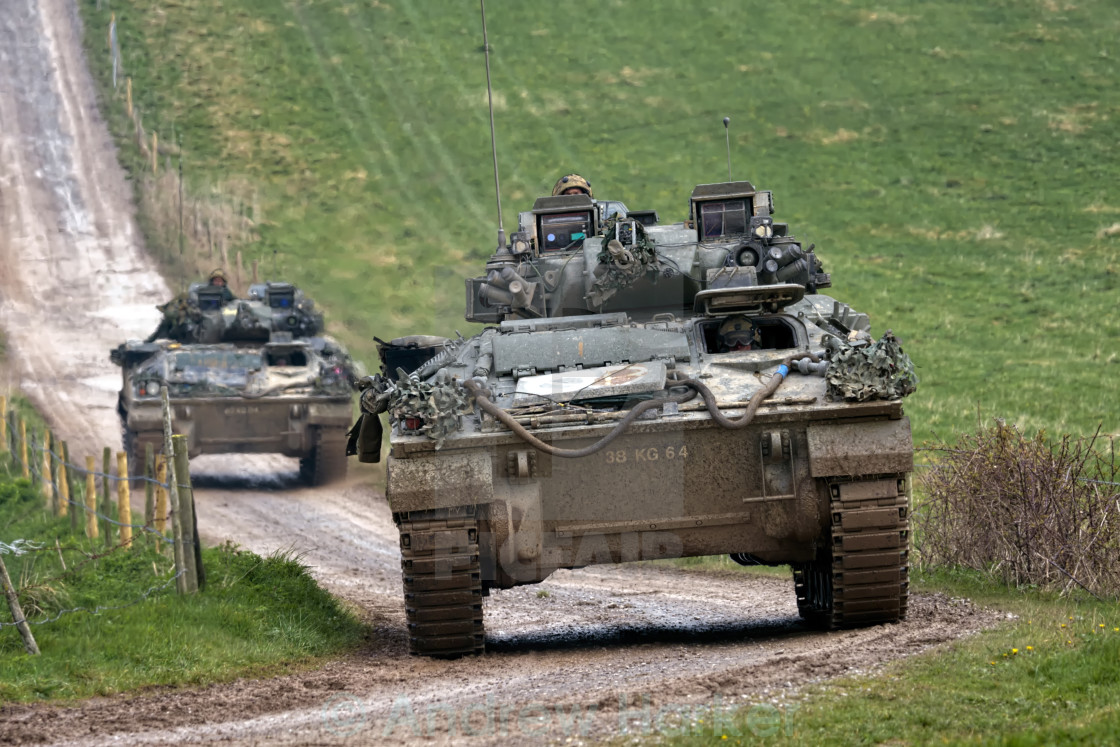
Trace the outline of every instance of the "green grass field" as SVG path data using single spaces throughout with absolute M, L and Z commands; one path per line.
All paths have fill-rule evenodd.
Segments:
M 755 8 L 743 2 L 572 2 L 549 5 L 492 1 L 488 11 L 506 230 L 559 175 L 576 169 L 590 178 L 597 192 L 680 221 L 693 185 L 727 178 L 722 116 L 731 116 L 733 174 L 775 192 L 779 218 L 816 247 L 834 277 L 833 294 L 870 313 L 876 333 L 890 327 L 903 339 L 923 381 L 907 407 L 919 442 L 973 428 L 979 417 L 1003 417 L 1026 431 L 1118 433 L 1120 321 L 1113 312 L 1120 268 L 1120 202 L 1113 190 L 1120 8 L 1107 0 L 972 3 L 968 2 L 791 2 Z M 182 138 L 188 195 L 249 194 L 259 240 L 241 246 L 246 258 L 303 286 L 327 308 L 330 326 L 368 363 L 376 362 L 370 337 L 472 330 L 463 320 L 463 278 L 478 274 L 497 240 L 479 8 L 472 3 L 233 0 L 121 0 L 98 11 L 93 0 L 83 0 L 89 50 L 118 136 L 127 141 L 122 88 L 112 94 L 105 40 L 111 11 L 116 14 L 123 64 L 146 127 L 167 143 Z M 139 182 L 145 169 L 131 144 L 122 153 Z

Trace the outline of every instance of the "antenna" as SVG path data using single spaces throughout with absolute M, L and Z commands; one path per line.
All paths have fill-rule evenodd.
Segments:
M 177 132 L 178 146 L 178 194 L 179 224 L 178 245 L 180 266 L 182 266 L 184 247 L 184 217 L 183 194 L 183 157 L 182 134 Z M 181 286 L 186 284 L 185 278 L 181 278 Z M 186 292 L 184 288 L 181 292 Z
M 729 139 L 729 129 L 730 117 L 725 116 L 722 121 L 725 128 L 725 133 L 727 144 L 727 154 L 728 176 L 728 181 L 732 182 L 730 150 Z
M 180 131 L 178 134 L 178 196 L 179 220 L 179 234 L 178 238 L 179 246 L 179 259 L 181 263 L 184 247 L 184 216 L 183 193 L 183 156 L 182 135 Z
M 503 253 L 506 248 L 506 241 L 502 217 L 499 176 L 496 149 L 496 142 L 490 65 L 489 48 L 485 16 L 485 0 L 480 0 L 481 16 L 483 30 L 489 112 L 490 130 L 491 138 L 498 221 L 499 225 L 498 232 L 498 242 L 497 253 Z

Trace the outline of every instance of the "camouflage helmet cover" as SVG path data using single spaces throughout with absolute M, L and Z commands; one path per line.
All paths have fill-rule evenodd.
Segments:
M 228 282 L 228 278 L 224 272 L 221 268 L 217 268 L 212 271 L 209 275 L 208 280 L 212 283 L 216 279 L 221 279 Z
M 750 320 L 744 316 L 738 315 L 730 317 L 723 322 L 718 331 L 719 338 L 725 344 L 729 346 L 750 344 L 753 340 L 753 326 Z
M 593 197 L 593 193 L 589 181 L 578 174 L 572 174 L 561 177 L 556 183 L 552 192 L 553 197 L 563 194 L 567 190 L 573 188 L 577 188 L 586 193 L 589 197 Z

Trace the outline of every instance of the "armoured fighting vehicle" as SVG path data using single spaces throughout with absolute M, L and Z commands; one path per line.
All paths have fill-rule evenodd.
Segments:
M 135 472 L 142 471 L 146 446 L 151 443 L 159 453 L 163 445 L 162 394 L 168 393 L 174 431 L 187 436 L 190 455 L 225 453 L 279 453 L 300 458 L 300 476 L 317 486 L 346 476 L 345 435 L 353 416 L 352 401 L 354 386 L 361 374 L 342 344 L 322 333 L 323 321 L 312 300 L 290 283 L 270 282 L 250 285 L 248 299 L 232 299 L 224 288 L 194 282 L 187 292 L 161 307 L 164 321 L 147 341 L 128 341 L 111 351 L 111 360 L 122 367 L 123 385 L 117 402 L 127 451 Z
M 791 565 L 800 616 L 826 629 L 899 621 L 907 612 L 908 532 L 912 439 L 902 400 L 917 386 L 913 365 L 889 330 L 874 340 L 868 316 L 821 292 L 832 284 L 815 252 L 775 221 L 772 195 L 745 181 L 699 185 L 691 192 L 688 220 L 662 225 L 654 211 L 606 211 L 587 194 L 541 197 L 492 256 L 483 276 L 466 281 L 466 319 L 492 325 L 471 339 L 403 338 L 381 345 L 383 374 L 363 380 L 362 420 L 350 448 L 366 461 L 379 459 L 380 435 L 375 413 L 388 411 L 391 425 L 387 496 L 400 532 L 406 613 L 412 653 L 441 656 L 480 652 L 484 647 L 482 600 L 492 590 L 541 581 L 555 571 L 602 563 L 727 554 L 742 564 Z

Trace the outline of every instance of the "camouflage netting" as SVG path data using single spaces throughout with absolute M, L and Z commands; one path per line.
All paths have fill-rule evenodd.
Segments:
M 164 304 L 156 306 L 162 314 L 160 323 L 156 330 L 147 338 L 148 343 L 162 337 L 177 340 L 190 340 L 196 329 L 203 324 L 203 315 L 196 305 L 191 304 L 189 293 L 183 292 Z
M 629 247 L 623 247 L 619 235 L 619 217 L 614 217 L 605 222 L 603 228 L 603 250 L 596 256 L 600 266 L 596 269 L 596 278 L 588 295 L 588 301 L 592 307 L 599 307 L 618 291 L 628 288 L 640 278 L 648 274 L 655 276 L 661 272 L 661 264 L 653 244 L 648 238 L 644 226 L 636 221 L 626 221 L 627 231 L 631 225 L 636 229 L 636 236 Z
M 420 381 L 398 370 L 398 379 L 389 399 L 388 410 L 392 422 L 399 422 L 407 418 L 420 418 L 422 422 L 420 432 L 433 439 L 438 450 L 447 436 L 460 430 L 460 416 L 472 412 L 471 396 L 463 388 L 453 381 L 438 382 Z
M 900 399 L 914 392 L 918 382 L 911 359 L 902 349 L 898 339 L 888 329 L 879 340 L 868 345 L 851 344 L 838 338 L 829 336 L 824 339 L 824 344 L 829 353 L 830 363 L 825 375 L 830 396 L 848 401 L 866 401 L 876 399 Z

